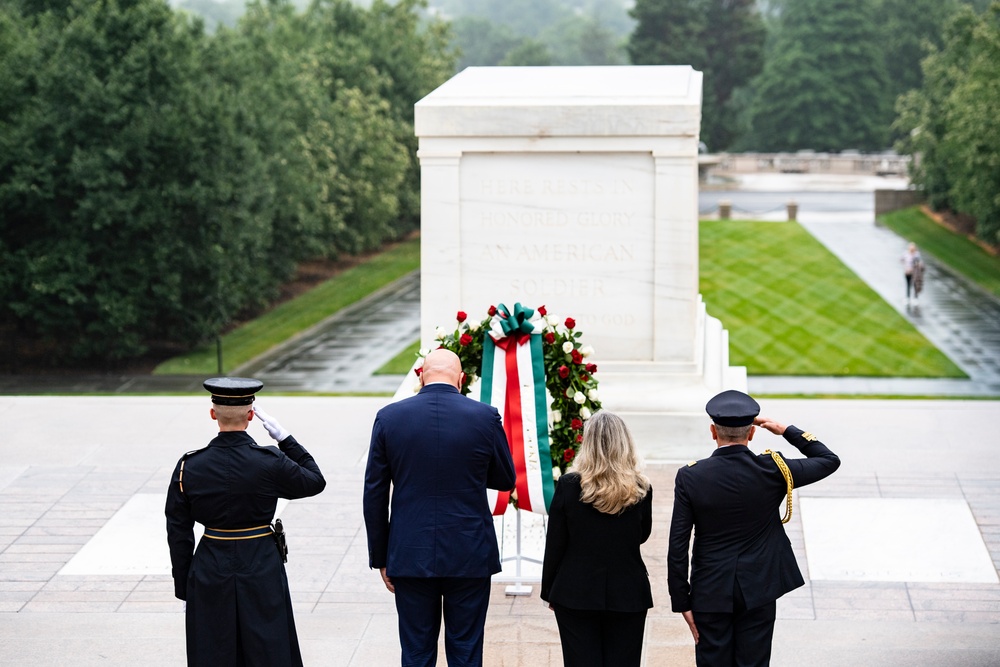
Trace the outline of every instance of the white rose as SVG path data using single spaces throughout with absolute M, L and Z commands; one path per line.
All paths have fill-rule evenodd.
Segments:
M 573 351 L 574 347 L 574 343 L 571 341 L 565 341 L 562 346 L 562 350 L 565 354 L 569 354 Z
M 577 391 L 572 397 L 574 402 L 581 405 L 585 403 L 587 399 L 583 392 Z
M 436 340 L 443 340 L 450 332 L 442 327 L 436 327 Z
M 580 415 L 581 419 L 585 421 L 589 419 L 592 415 L 591 411 L 586 407 L 582 407 L 580 410 Z
M 552 413 L 552 417 L 553 423 L 557 423 L 561 422 L 562 418 L 562 416 L 561 411 L 557 410 L 553 410 Z
M 599 396 L 597 388 L 591 388 L 587 393 L 588 398 L 592 401 L 599 401 L 598 395 Z
M 426 359 L 424 359 L 425 353 L 421 353 L 421 355 L 417 360 L 415 364 L 414 368 L 422 368 Z
M 582 347 L 580 351 L 583 357 L 588 357 L 592 355 L 595 351 L 593 347 L 589 345 Z
M 560 324 L 560 320 L 557 316 L 551 315 L 546 315 L 545 319 L 547 323 L 550 327 L 555 327 Z
M 565 392 L 565 396 L 568 398 L 573 398 L 574 396 L 574 392 L 573 388 L 569 387 L 571 388 L 567 388 Z
M 552 468 L 552 472 L 553 480 L 558 480 L 561 476 L 562 472 L 560 468 L 556 466 Z
M 479 330 L 480 328 L 480 322 L 476 321 L 471 321 L 468 323 L 468 327 L 469 331 L 474 332 Z
M 413 392 L 415 393 L 419 393 L 422 388 L 421 384 L 418 379 L 418 381 L 414 384 L 413 388 Z
M 420 365 L 422 366 L 423 364 L 423 357 L 426 357 L 433 350 L 430 348 L 420 349 L 419 353 L 421 357 Z

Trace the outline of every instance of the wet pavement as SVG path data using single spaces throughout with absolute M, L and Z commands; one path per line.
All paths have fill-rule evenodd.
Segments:
M 1000 301 L 927 257 L 926 287 L 918 302 L 907 304 L 900 260 L 907 241 L 874 223 L 874 187 L 904 187 L 899 179 L 858 178 L 820 179 L 806 175 L 750 175 L 734 190 L 707 189 L 699 195 L 702 215 L 713 215 L 722 199 L 731 202 L 734 219 L 785 220 L 787 200 L 797 201 L 799 222 L 920 331 L 969 376 L 969 380 L 905 378 L 750 376 L 748 385 L 752 393 L 809 395 L 1000 396 Z M 374 375 L 375 371 L 419 337 L 419 272 L 414 272 L 231 373 L 260 377 L 271 390 L 290 392 L 392 394 L 405 378 L 398 375 Z M 117 394 L 200 393 L 203 376 L 133 376 L 109 374 L 84 376 L 36 376 L 0 375 L 0 394 L 104 393 Z
M 1000 468 L 990 434 L 1000 418 L 1000 402 L 978 400 L 792 400 L 761 397 L 764 414 L 815 432 L 844 462 L 832 478 L 796 491 L 794 511 L 786 530 L 807 584 L 778 600 L 772 666 L 777 667 L 897 667 L 986 667 L 1000 664 Z M 0 394 L 98 391 L 122 394 L 183 392 L 192 396 L 0 396 L 0 656 L 25 666 L 168 665 L 184 664 L 184 614 L 173 594 L 163 530 L 163 498 L 176 458 L 214 436 L 200 377 L 98 377 L 47 383 L 31 378 L 0 378 Z M 312 451 L 329 482 L 323 495 L 290 503 L 281 514 L 289 534 L 288 579 L 305 664 L 351 667 L 399 665 L 395 608 L 376 571 L 369 570 L 361 500 L 368 438 L 375 413 L 389 397 L 262 396 L 259 403 Z M 906 241 L 876 226 L 863 204 L 868 194 L 851 194 L 842 211 L 813 209 L 802 199 L 802 223 L 967 372 L 971 380 L 899 380 L 892 378 L 750 378 L 751 391 L 889 394 L 970 395 L 996 387 L 996 302 L 933 267 L 918 311 L 905 309 L 898 258 Z M 272 388 L 365 391 L 385 385 L 390 393 L 402 378 L 372 378 L 371 372 L 417 338 L 418 276 L 413 274 L 240 370 L 261 375 Z M 488 667 L 552 667 L 562 663 L 558 631 L 552 613 L 539 601 L 536 580 L 530 596 L 505 596 L 509 576 L 495 578 L 487 621 L 484 665 Z M 694 646 L 683 619 L 670 611 L 664 575 L 673 478 L 680 461 L 654 461 L 646 469 L 656 491 L 653 534 L 642 549 L 655 596 L 645 633 L 642 667 L 693 666 Z M 850 538 L 830 549 L 816 523 L 828 507 Z M 960 544 L 940 537 L 933 520 L 967 527 Z M 874 531 L 880 510 L 902 510 L 918 527 L 894 521 Z M 948 565 L 978 552 L 977 572 L 963 574 Z M 503 555 L 510 558 L 513 519 L 501 523 Z M 758 450 L 784 443 L 763 432 L 752 443 Z M 256 421 L 249 430 L 259 443 L 271 441 Z M 136 506 L 148 509 L 133 525 L 124 520 Z M 523 555 L 539 557 L 538 544 L 528 544 Z M 878 559 L 889 564 L 881 571 L 871 565 Z

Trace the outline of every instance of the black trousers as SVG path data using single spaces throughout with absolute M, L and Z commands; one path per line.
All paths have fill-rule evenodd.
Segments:
M 553 604 L 559 630 L 565 667 L 639 667 L 641 659 L 645 622 L 647 611 L 633 612 L 623 612 L 576 610 Z
M 776 601 L 749 610 L 737 585 L 734 597 L 734 609 L 733 613 L 694 612 L 694 620 L 699 633 L 699 642 L 696 646 L 696 662 L 698 667 L 768 667 L 770 658 L 776 610 Z
M 423 578 L 405 577 L 392 577 L 395 593 L 401 651 L 401 663 L 403 667 L 434 667 L 437 663 L 438 641 L 443 613 L 445 628 L 445 651 L 449 667 L 481 667 L 483 659 L 484 626 L 490 599 L 490 577 L 476 578 L 442 577 Z

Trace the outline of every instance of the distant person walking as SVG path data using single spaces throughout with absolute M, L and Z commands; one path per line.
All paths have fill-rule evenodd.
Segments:
M 540 595 L 556 613 L 565 667 L 639 667 L 647 612 L 653 605 L 648 574 L 639 549 L 651 534 L 652 520 L 652 487 L 640 468 L 636 446 L 624 420 L 612 413 L 600 410 L 585 423 L 582 443 L 571 471 L 559 479 L 550 507 Z
M 668 586 L 672 610 L 683 615 L 695 640 L 697 667 L 765 667 L 769 665 L 777 598 L 804 584 L 778 510 L 786 498 L 790 501 L 791 485 L 800 487 L 824 479 L 838 468 L 841 460 L 812 434 L 759 416 L 759 404 L 745 393 L 729 389 L 713 397 L 705 407 L 712 420 L 710 430 L 717 447 L 711 456 L 679 469 L 675 481 L 675 495 L 668 547 Z M 782 459 L 780 454 L 755 454 L 747 446 L 758 426 L 782 437 L 807 458 Z M 695 536 L 689 577 L 689 550 L 692 528 Z
M 913 293 L 912 303 L 916 304 L 919 295 L 923 288 L 924 272 L 925 268 L 921 255 L 915 244 L 911 242 L 901 259 L 903 266 L 906 283 L 906 302 L 908 306 L 911 302 L 911 288 Z
M 284 563 L 284 550 L 271 527 L 278 498 L 294 499 L 317 495 L 327 484 L 313 457 L 277 421 L 252 406 L 255 394 L 264 384 L 249 378 L 212 378 L 203 384 L 212 394 L 211 419 L 218 421 L 219 433 L 205 448 L 189 452 L 180 459 L 171 478 L 165 509 L 168 539 L 176 597 L 186 602 L 187 664 L 191 667 L 298 667 L 302 665 Z M 259 446 L 245 430 L 256 415 L 278 446 Z M 205 525 L 204 534 L 195 551 L 194 522 Z
M 489 605 L 491 576 L 501 570 L 498 545 L 486 489 L 510 491 L 517 481 L 512 456 L 497 408 L 462 395 L 459 391 L 464 374 L 458 356 L 443 348 L 427 354 L 420 377 L 422 388 L 418 394 L 380 409 L 373 425 L 364 487 L 363 504 L 371 568 L 378 568 L 386 589 L 395 595 L 403 667 L 432 667 L 436 665 L 442 613 L 445 627 L 445 649 L 449 667 L 476 667 L 482 665 L 485 621 Z

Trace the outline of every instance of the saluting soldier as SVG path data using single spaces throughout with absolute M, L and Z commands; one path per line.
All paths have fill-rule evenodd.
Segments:
M 325 488 L 325 480 L 313 457 L 274 419 L 253 407 L 255 395 L 264 385 L 258 380 L 243 378 L 210 378 L 203 385 L 212 395 L 211 418 L 219 423 L 219 434 L 206 447 L 183 455 L 173 472 L 165 508 L 168 538 L 176 596 L 186 602 L 187 665 L 198 667 L 260 666 L 275 667 L 302 666 L 284 565 L 284 551 L 270 524 L 274 516 L 278 498 L 295 499 L 316 495 Z M 258 446 L 246 429 L 256 414 L 278 446 Z M 195 551 L 194 522 L 205 525 L 204 535 Z
M 705 407 L 713 422 L 709 430 L 718 445 L 712 456 L 677 470 L 668 555 L 668 588 L 673 612 L 683 613 L 696 643 L 696 659 L 698 667 L 762 667 L 769 664 L 777 598 L 804 584 L 778 510 L 787 501 L 786 517 L 790 517 L 792 488 L 811 484 L 833 474 L 841 460 L 811 433 L 759 416 L 760 406 L 745 393 L 729 389 L 713 397 Z M 754 454 L 748 447 L 757 426 L 781 436 L 807 458 L 783 459 L 779 453 Z M 692 527 L 695 534 L 689 583 L 688 558 Z

